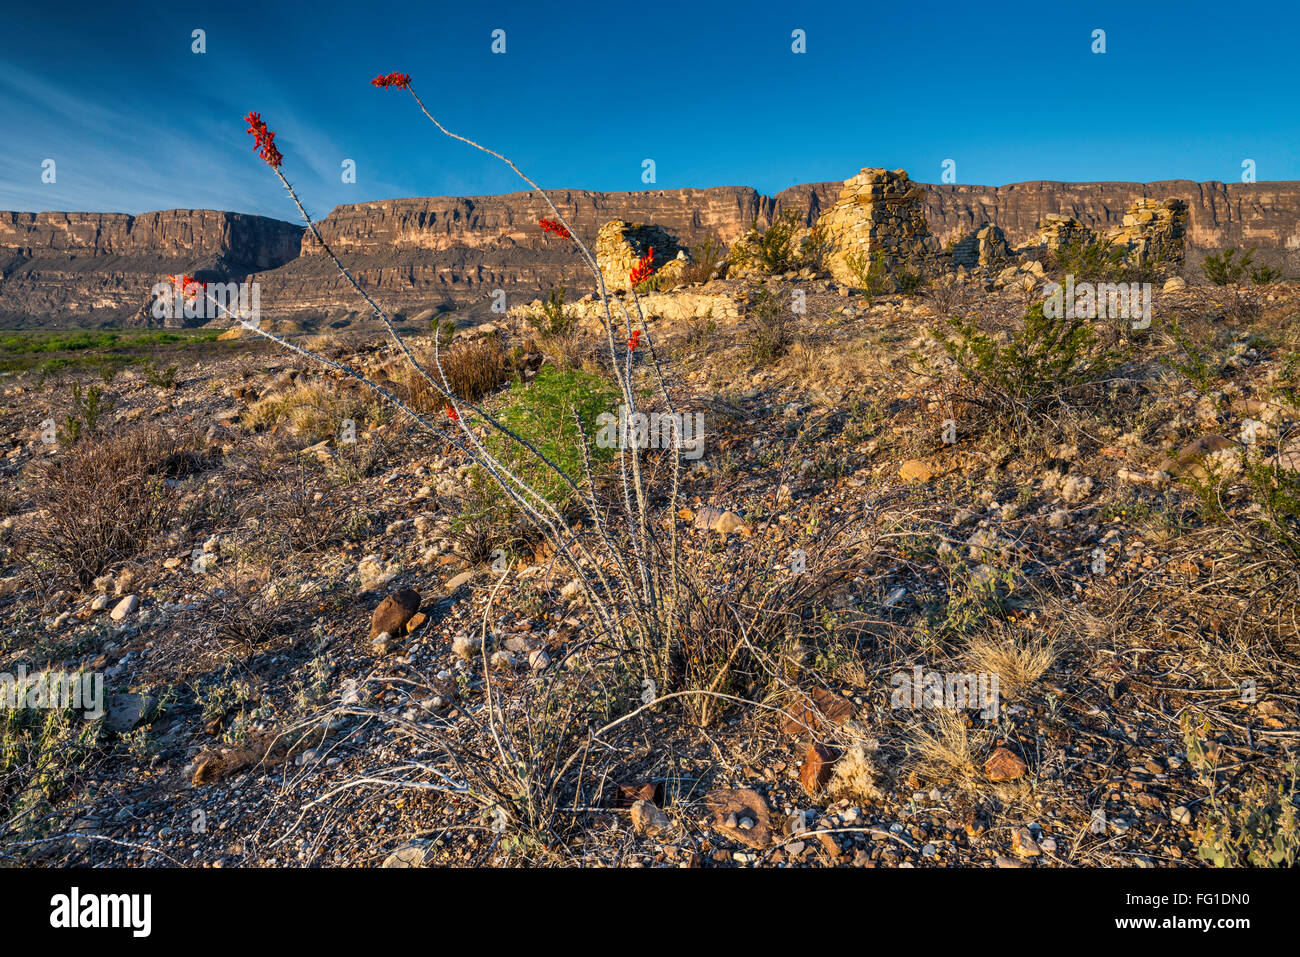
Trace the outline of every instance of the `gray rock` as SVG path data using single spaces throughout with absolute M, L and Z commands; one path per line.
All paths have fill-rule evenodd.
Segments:
M 140 602 L 137 596 L 133 594 L 125 597 L 115 606 L 109 616 L 115 621 L 121 621 L 138 610 Z
M 382 868 L 416 868 L 429 866 L 433 861 L 436 855 L 436 848 L 432 842 L 424 839 L 415 839 L 408 842 L 389 854 L 382 864 Z
M 638 833 L 650 837 L 655 837 L 668 833 L 672 827 L 672 822 L 664 812 L 651 802 L 644 800 L 639 800 L 632 805 L 631 812 L 632 824 Z
M 117 733 L 125 733 L 135 728 L 150 713 L 157 703 L 157 699 L 153 696 L 135 693 L 124 693 L 109 696 L 106 722 L 109 729 Z

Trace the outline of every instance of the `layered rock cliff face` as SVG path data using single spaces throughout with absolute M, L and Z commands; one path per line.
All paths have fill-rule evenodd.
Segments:
M 0 325 L 51 324 L 84 326 L 129 321 L 147 301 L 150 288 L 167 273 L 185 272 L 203 279 L 259 281 L 263 315 L 333 321 L 364 308 L 308 234 L 287 222 L 226 212 L 175 210 L 141 215 L 70 213 L 0 213 Z M 538 230 L 537 220 L 552 214 L 537 192 L 487 197 L 405 199 L 341 206 L 320 223 L 321 231 L 359 280 L 386 307 L 413 317 L 449 309 L 486 315 L 495 289 L 505 290 L 509 306 L 542 295 L 554 285 L 568 284 L 571 298 L 589 291 L 590 282 L 570 245 Z M 1170 181 L 1145 184 L 1031 182 L 1006 186 L 924 185 L 928 231 L 941 242 L 965 235 L 985 222 L 998 225 L 1012 245 L 1035 240 L 1038 222 L 1049 213 L 1068 214 L 1098 233 L 1118 227 L 1136 199 L 1180 197 L 1189 205 L 1188 243 L 1192 248 L 1215 249 L 1237 244 L 1300 255 L 1300 182 L 1226 184 Z M 572 227 L 590 243 L 604 223 L 616 219 L 659 225 L 688 247 L 711 238 L 730 244 L 756 220 L 763 227 L 785 207 L 806 211 L 809 223 L 834 205 L 843 182 L 799 185 L 768 198 L 747 187 L 608 193 L 559 189 L 552 198 Z
M 91 326 L 129 321 L 147 300 L 152 286 L 174 272 L 215 279 L 237 276 L 282 265 L 299 255 L 302 229 L 276 219 L 212 210 L 171 210 L 140 215 L 56 212 L 34 213 L 0 212 L 0 325 L 45 324 L 67 326 Z
M 366 289 L 381 289 L 384 308 L 423 318 L 432 310 L 460 309 L 486 314 L 496 289 L 506 292 L 506 307 L 545 295 L 553 286 L 568 285 L 573 299 L 595 286 L 570 243 L 540 231 L 538 221 L 554 214 L 536 191 L 488 197 L 403 199 L 339 207 L 319 223 L 321 234 Z M 654 223 L 689 247 L 712 237 L 730 243 L 754 221 L 769 222 L 774 202 L 746 186 L 717 188 L 614 193 L 559 189 L 550 196 L 572 229 L 593 249 L 598 229 L 611 220 Z M 287 266 L 252 277 L 262 283 L 262 313 L 276 316 L 302 312 L 337 319 L 340 312 L 364 309 L 308 232 L 302 241 L 302 256 Z

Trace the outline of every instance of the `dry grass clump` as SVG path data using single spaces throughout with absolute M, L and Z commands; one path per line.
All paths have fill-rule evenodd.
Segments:
M 1059 650 L 1054 640 L 1048 636 L 1036 635 L 1025 641 L 1018 641 L 1008 636 L 998 637 L 985 635 L 972 639 L 966 654 L 974 671 L 997 676 L 1000 695 L 1015 697 L 1030 687 L 1049 670 L 1057 658 Z
M 878 785 L 880 773 L 875 764 L 873 756 L 879 747 L 876 740 L 866 740 L 853 743 L 835 765 L 832 777 L 827 787 L 828 795 L 834 800 L 845 800 L 860 804 L 881 799 L 882 794 Z
M 325 382 L 298 383 L 289 391 L 265 397 L 251 404 L 243 417 L 244 424 L 255 432 L 285 425 L 298 439 L 313 443 L 338 435 L 345 419 L 359 421 L 362 417 L 362 410 L 358 399 L 347 395 Z
M 978 756 L 992 734 L 988 730 L 972 729 L 967 713 L 954 709 L 938 708 L 924 712 L 924 721 L 917 726 L 913 734 L 913 749 L 920 772 L 935 779 L 950 781 L 964 788 L 973 789 L 980 784 Z
M 166 522 L 169 493 L 162 479 L 185 468 L 190 450 L 187 439 L 150 425 L 90 435 L 57 457 L 35 463 L 26 476 L 27 495 L 37 517 L 18 532 L 19 551 L 40 580 L 56 579 L 86 588 L 111 565 L 141 552 Z
M 438 356 L 449 391 L 461 400 L 476 402 L 500 388 L 509 379 L 510 369 L 506 354 L 498 335 L 489 335 L 471 340 L 461 340 L 451 344 L 440 343 Z M 417 370 L 407 364 L 393 371 L 399 394 L 406 403 L 423 415 L 444 411 L 447 401 Z M 425 369 L 436 379 L 438 375 L 433 346 L 429 345 L 417 356 Z
M 471 401 L 477 401 L 501 387 L 509 378 L 509 370 L 506 356 L 499 338 L 493 334 L 470 341 L 457 342 L 447 349 L 441 350 L 439 356 L 449 389 L 456 397 Z

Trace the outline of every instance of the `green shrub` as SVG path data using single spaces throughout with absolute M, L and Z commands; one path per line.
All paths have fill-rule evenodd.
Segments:
M 713 239 L 709 239 L 691 249 L 691 261 L 685 268 L 682 274 L 683 283 L 701 283 L 709 281 L 714 275 L 725 259 L 725 248 Z
M 1205 818 L 1199 837 L 1198 856 L 1218 867 L 1292 867 L 1300 857 L 1300 819 L 1295 798 L 1298 779 L 1297 766 L 1292 762 L 1283 767 L 1283 781 L 1271 782 L 1257 778 L 1249 783 L 1236 801 L 1221 800 L 1216 756 L 1206 742 L 1207 724 L 1199 726 L 1185 712 L 1181 720 L 1188 761 L 1209 792 L 1204 807 Z
M 70 707 L 28 708 L 21 704 L 15 708 L 0 707 L 0 838 L 19 836 L 31 838 L 39 834 L 39 821 L 71 786 L 93 756 L 101 722 L 87 720 Z M 69 679 L 80 683 L 86 676 L 79 672 Z
M 1023 328 L 1012 336 L 1007 346 L 1000 346 L 992 338 L 958 316 L 947 320 L 955 336 L 951 337 L 940 329 L 933 333 L 955 364 L 962 379 L 973 389 L 970 400 L 1013 425 L 1019 433 L 1032 417 L 1063 401 L 1066 393 L 1097 380 L 1116 360 L 1110 350 L 1098 347 L 1093 329 L 1087 319 L 1045 316 L 1042 303 L 1035 304 L 1025 315 Z
M 1292 561 L 1300 561 L 1300 474 L 1287 468 L 1270 466 L 1257 456 L 1248 456 L 1244 464 L 1246 477 L 1250 487 L 1252 501 L 1260 507 L 1255 517 Z
M 498 418 L 507 427 L 529 442 L 570 476 L 580 486 L 585 478 L 583 445 L 594 472 L 614 456 L 615 450 L 598 447 L 595 442 L 597 431 L 596 416 L 602 412 L 616 412 L 620 394 L 614 385 L 598 376 L 576 369 L 562 371 L 544 365 L 529 384 L 516 383 L 508 392 Z M 487 441 L 489 450 L 555 507 L 561 509 L 568 505 L 573 493 L 567 483 L 527 450 L 520 448 L 498 432 L 491 431 Z M 574 415 L 583 422 L 581 434 Z
M 877 251 L 869 257 L 861 253 L 846 254 L 845 261 L 853 276 L 855 285 L 863 294 L 869 303 L 874 302 L 875 298 L 895 290 L 896 283 L 883 253 Z
M 551 289 L 541 307 L 541 311 L 534 319 L 534 323 L 543 339 L 564 336 L 571 331 L 576 320 L 564 312 L 566 293 L 566 287 L 560 286 Z
M 1079 240 L 1062 245 L 1053 255 L 1051 265 L 1053 270 L 1063 275 L 1072 275 L 1076 281 L 1097 282 L 1156 282 L 1168 272 L 1173 263 L 1162 255 L 1140 261 L 1125 247 L 1115 245 L 1109 238 L 1091 241 Z
M 785 209 L 766 230 L 759 230 L 756 223 L 732 248 L 730 258 L 733 265 L 754 268 L 766 274 L 778 274 L 813 266 L 825 253 L 825 243 L 816 229 L 797 244 L 795 239 L 804 227 L 805 215 L 795 209 Z
M 792 311 L 784 307 L 768 289 L 760 289 L 756 294 L 745 319 L 744 332 L 751 357 L 758 362 L 772 362 L 787 354 L 794 340 L 795 318 Z
M 1281 277 L 1281 271 L 1269 266 L 1264 265 L 1255 267 L 1250 270 L 1250 276 L 1253 283 L 1257 285 L 1266 285 L 1278 281 Z
M 1237 285 L 1251 267 L 1254 248 L 1249 249 L 1239 256 L 1240 251 L 1235 248 L 1229 248 L 1217 255 L 1208 255 L 1202 263 L 1202 270 L 1206 278 L 1216 286 Z
M 175 364 L 170 365 L 164 369 L 160 369 L 150 361 L 143 367 L 143 373 L 148 383 L 153 387 L 168 390 L 175 389 L 178 383 L 179 366 Z
M 80 382 L 74 380 L 71 385 L 72 399 L 72 407 L 65 417 L 64 427 L 58 439 L 65 444 L 75 444 L 85 437 L 97 431 L 103 417 L 113 410 L 113 402 L 97 385 L 91 385 L 84 393 Z

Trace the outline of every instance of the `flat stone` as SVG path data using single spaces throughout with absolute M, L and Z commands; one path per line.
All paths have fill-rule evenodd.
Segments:
M 140 603 L 138 597 L 133 594 L 127 596 L 117 603 L 111 612 L 110 617 L 115 621 L 122 621 L 138 609 Z
M 157 699 L 153 696 L 134 693 L 124 693 L 110 696 L 107 703 L 106 723 L 110 730 L 120 734 L 133 730 L 149 713 L 157 705 Z
M 385 868 L 417 868 L 429 866 L 433 861 L 436 855 L 436 848 L 430 840 L 416 839 L 406 843 L 388 855 L 381 866 Z
M 1026 766 L 1023 760 L 1004 747 L 998 747 L 984 765 L 983 770 L 985 775 L 990 781 L 999 782 L 1014 780 L 1023 776 L 1026 771 Z
M 900 468 L 899 473 L 900 477 L 907 481 L 929 482 L 933 477 L 933 472 L 923 461 L 911 459 L 904 462 Z

